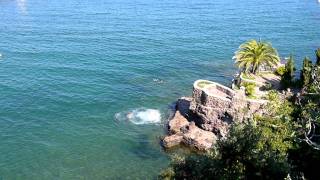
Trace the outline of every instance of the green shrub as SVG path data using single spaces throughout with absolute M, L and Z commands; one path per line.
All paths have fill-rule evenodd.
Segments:
M 242 73 L 242 77 L 246 79 L 252 80 L 256 79 L 250 75 L 251 74 L 246 73 Z
M 282 67 L 277 68 L 275 72 L 276 75 L 283 76 L 286 71 L 286 68 L 284 66 L 280 66 Z
M 307 90 L 309 93 L 319 93 L 319 87 L 318 86 L 314 84 L 310 84 Z
M 215 179 L 219 180 L 236 179 L 283 179 L 287 176 L 290 166 L 286 160 L 287 152 L 292 146 L 292 136 L 291 123 L 279 118 L 271 117 L 257 117 L 249 123 L 233 124 L 226 138 L 219 139 L 215 145 L 216 149 L 212 150 L 213 155 L 208 154 L 196 155 L 191 155 L 177 160 L 173 159 L 169 168 L 162 172 L 158 179 L 188 179 L 192 180 L 199 179 Z
M 271 90 L 273 86 L 272 85 L 271 83 L 266 83 L 265 85 L 261 87 L 262 89 L 262 90 L 266 91 Z
M 315 52 L 317 60 L 316 58 L 316 65 L 320 65 L 320 48 L 318 48 Z
M 303 66 L 300 74 L 300 79 L 302 82 L 302 86 L 305 87 L 310 84 L 311 78 L 311 73 L 313 66 L 312 61 L 307 57 L 306 56 L 303 62 Z
M 296 70 L 293 56 L 291 55 L 288 61 L 285 66 L 285 72 L 281 77 L 281 82 L 280 82 L 283 88 L 285 89 L 291 87 L 295 85 L 294 83 L 294 79 L 295 71 Z
M 293 104 L 289 101 L 286 99 L 281 98 L 279 93 L 275 90 L 272 90 L 268 92 L 267 97 L 266 99 L 269 101 L 266 108 L 268 112 L 271 117 L 275 116 L 276 117 L 281 117 L 285 119 L 290 118 L 291 118 L 291 114 L 292 114 L 294 110 L 293 108 Z
M 254 83 L 250 83 L 246 82 L 244 83 L 243 84 L 244 88 L 245 86 L 245 92 L 247 96 L 252 97 L 253 97 L 255 93 L 255 89 L 256 85 Z

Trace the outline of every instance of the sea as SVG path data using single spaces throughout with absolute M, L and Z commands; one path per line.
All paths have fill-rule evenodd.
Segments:
M 6 180 L 15 179 L 27 180 L 42 179 L 156 179 L 161 170 L 167 167 L 174 152 L 167 152 L 160 145 L 160 139 L 165 133 L 165 124 L 170 115 L 173 102 L 179 97 L 192 95 L 192 83 L 198 79 L 206 79 L 229 85 L 236 70 L 232 58 L 239 45 L 247 40 L 254 39 L 268 41 L 278 50 L 282 58 L 293 55 L 298 68 L 306 55 L 315 60 L 314 50 L 320 46 L 320 3 L 316 0 L 130 0 L 0 0 L 0 179 Z

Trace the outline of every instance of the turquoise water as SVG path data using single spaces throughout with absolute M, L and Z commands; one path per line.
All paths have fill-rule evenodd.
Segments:
M 0 87 L 0 179 L 154 179 L 159 171 L 169 163 L 168 156 L 159 145 L 159 138 L 163 133 L 163 125 L 168 115 L 168 106 L 177 98 L 184 95 L 190 95 L 192 82 L 197 79 L 204 78 L 227 84 L 235 70 L 231 59 L 236 48 L 245 40 L 255 38 L 271 41 L 283 57 L 293 53 L 299 65 L 303 56 L 308 55 L 313 57 L 313 50 L 320 45 L 320 4 L 315 0 L 270 0 L 266 1 L 248 0 L 218 0 L 212 1 L 198 0 L 194 1 L 119 0 L 64 1 L 52 0 L 0 0 Z M 127 113 L 141 108 L 158 110 L 161 114 L 161 122 L 140 123 L 136 124 L 125 117 Z M 117 114 L 122 117 L 116 119 Z

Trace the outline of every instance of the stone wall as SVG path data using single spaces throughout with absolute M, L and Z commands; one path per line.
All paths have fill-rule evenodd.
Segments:
M 236 122 L 241 122 L 256 113 L 262 113 L 263 107 L 266 103 L 266 101 L 260 100 L 255 100 L 247 99 L 243 91 L 235 91 L 227 87 L 217 83 L 212 82 L 206 86 L 202 87 L 198 86 L 199 82 L 204 80 L 199 80 L 194 83 L 193 92 L 193 99 L 190 106 L 191 111 L 196 114 L 200 117 L 195 123 L 204 130 L 211 131 L 220 136 L 225 136 L 231 123 Z

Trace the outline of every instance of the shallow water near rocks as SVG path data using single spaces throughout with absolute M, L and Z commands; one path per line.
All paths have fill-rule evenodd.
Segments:
M 168 114 L 168 105 L 181 96 L 190 95 L 193 82 L 198 79 L 207 79 L 227 84 L 235 71 L 232 60 L 233 53 L 243 41 L 253 38 L 271 41 L 283 57 L 291 53 L 295 55 L 297 64 L 301 64 L 302 58 L 306 55 L 313 57 L 314 49 L 320 45 L 320 6 L 316 0 L 276 0 L 262 1 L 250 0 L 246 1 L 226 0 L 207 1 L 203 0 L 192 1 L 118 0 L 92 1 L 24 0 L 0 0 L 0 7 L 0 113 L 0 179 L 152 179 L 169 163 L 168 156 L 159 145 L 159 138 L 163 133 L 163 125 Z M 161 123 L 133 123 L 129 121 L 120 121 L 114 116 L 118 113 L 132 111 L 141 107 L 157 110 L 161 116 Z

